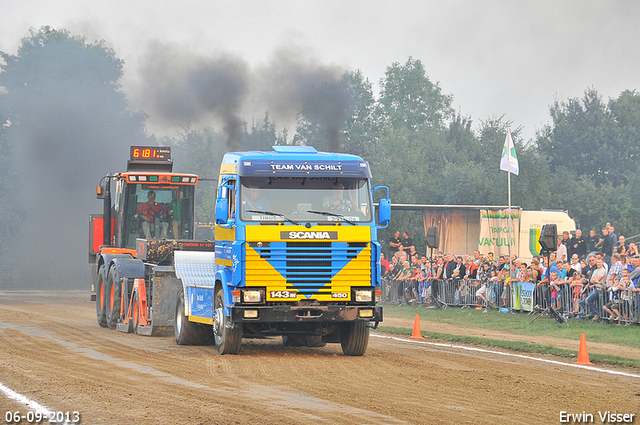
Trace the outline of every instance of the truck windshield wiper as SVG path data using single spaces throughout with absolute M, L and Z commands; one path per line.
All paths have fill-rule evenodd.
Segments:
M 246 212 L 253 213 L 257 213 L 266 215 L 282 217 L 285 221 L 298 225 L 300 225 L 300 223 L 296 222 L 282 214 L 269 211 L 255 210 L 246 210 Z
M 307 210 L 306 212 L 310 213 L 323 215 L 326 216 L 337 217 L 342 219 L 343 221 L 348 223 L 352 225 L 356 225 L 355 223 L 349 220 L 343 215 L 329 212 L 325 211 L 321 211 Z

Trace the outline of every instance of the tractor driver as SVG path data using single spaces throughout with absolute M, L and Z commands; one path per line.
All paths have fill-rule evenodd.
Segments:
M 148 201 L 139 205 L 135 214 L 142 218 L 142 228 L 144 235 L 147 239 L 151 239 L 150 225 L 154 225 L 156 238 L 160 227 L 160 238 L 166 238 L 169 224 L 165 221 L 165 212 L 164 207 L 160 204 L 155 202 L 156 196 L 155 191 L 151 190 L 147 194 Z

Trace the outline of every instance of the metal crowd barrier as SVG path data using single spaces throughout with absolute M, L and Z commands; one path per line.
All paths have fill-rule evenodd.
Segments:
M 460 279 L 418 281 L 387 279 L 382 278 L 382 301 L 396 305 L 433 306 L 438 302 L 447 306 L 465 308 L 486 307 L 485 302 L 476 295 L 479 289 L 485 285 L 484 295 L 492 308 L 504 308 L 529 313 L 518 307 L 514 308 L 513 301 L 513 285 L 498 281 L 488 281 Z M 583 302 L 584 307 L 580 307 L 580 301 L 584 300 L 589 294 L 582 294 L 580 290 L 575 290 L 567 284 L 557 286 L 557 296 L 552 298 L 553 291 L 547 286 L 537 286 L 533 293 L 533 307 L 530 312 L 542 312 L 551 306 L 557 311 L 563 314 L 569 314 L 578 311 L 577 316 L 589 317 L 597 314 L 604 320 L 612 320 L 612 315 L 603 309 L 611 300 L 611 295 L 609 291 L 598 290 L 598 296 L 590 306 Z M 612 305 L 619 313 L 619 323 L 637 323 L 640 316 L 640 293 L 626 290 L 619 294 L 620 301 Z M 618 323 L 617 317 L 614 323 Z

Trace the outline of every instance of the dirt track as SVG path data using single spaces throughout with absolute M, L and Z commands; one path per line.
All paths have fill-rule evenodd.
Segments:
M 85 424 L 273 424 L 332 423 L 385 424 L 419 423 L 522 424 L 559 423 L 559 411 L 592 413 L 599 424 L 598 411 L 629 413 L 640 415 L 640 371 L 631 371 L 636 377 L 622 376 L 511 357 L 417 344 L 406 340 L 372 336 L 365 357 L 342 356 L 339 344 L 320 348 L 283 348 L 280 339 L 244 340 L 241 355 L 219 356 L 213 347 L 176 346 L 172 336 L 146 337 L 121 333 L 101 328 L 96 324 L 94 304 L 88 301 L 88 295 L 77 292 L 0 292 L 0 382 L 52 410 L 79 411 Z M 0 393 L 0 424 L 7 410 L 27 410 Z

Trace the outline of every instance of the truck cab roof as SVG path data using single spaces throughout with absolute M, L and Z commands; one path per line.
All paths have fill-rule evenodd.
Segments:
M 318 152 L 315 148 L 307 146 L 274 146 L 271 151 L 265 152 L 261 151 L 233 152 L 225 154 L 222 162 L 221 173 L 226 174 L 237 174 L 241 176 L 306 175 L 313 177 L 351 177 L 370 178 L 371 174 L 368 163 L 358 156 L 349 154 Z

